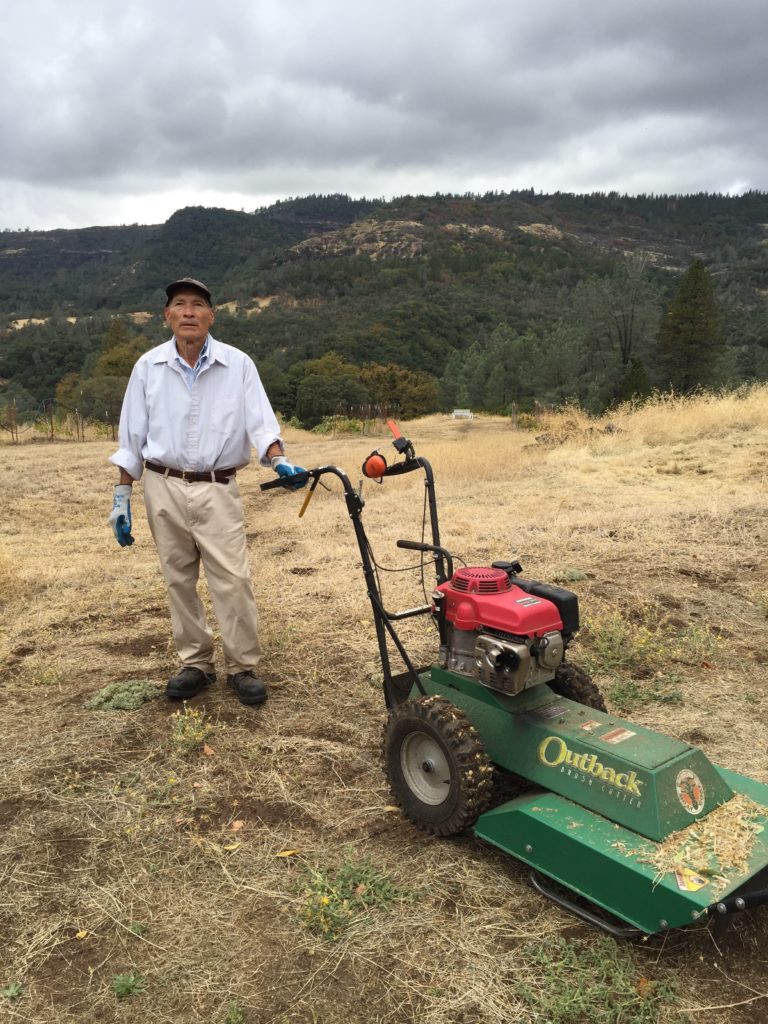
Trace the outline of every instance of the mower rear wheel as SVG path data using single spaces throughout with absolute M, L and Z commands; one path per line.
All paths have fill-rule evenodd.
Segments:
M 442 696 L 429 696 L 406 701 L 393 709 L 384 728 L 382 749 L 385 769 L 394 800 L 409 820 L 432 835 L 445 836 L 461 833 L 473 823 L 490 802 L 493 771 L 476 729 L 462 711 Z
M 554 680 L 548 684 L 557 694 L 575 702 L 599 711 L 607 712 L 607 708 L 603 697 L 599 689 L 587 672 L 570 662 L 562 662 L 557 668 Z

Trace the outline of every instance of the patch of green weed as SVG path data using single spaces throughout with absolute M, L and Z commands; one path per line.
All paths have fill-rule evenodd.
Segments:
M 521 970 L 515 985 L 516 993 L 532 1011 L 535 1019 L 550 1024 L 581 1024 L 585 1021 L 595 1024 L 656 1024 L 661 1014 L 675 1003 L 674 989 L 669 982 L 655 981 L 641 974 L 629 951 L 607 937 L 590 943 L 556 938 L 525 945 L 520 952 L 528 970 Z
M 23 987 L 21 983 L 17 982 L 12 982 L 0 989 L 0 997 L 2 997 L 12 1001 L 18 999 L 22 995 Z
M 200 709 L 189 708 L 185 703 L 183 709 L 174 713 L 171 718 L 172 727 L 171 732 L 171 744 L 175 752 L 182 755 L 188 755 L 199 750 L 211 731 L 211 726 L 206 720 L 204 712 Z
M 237 1002 L 233 1001 L 228 1004 L 226 1014 L 223 1019 L 222 1024 L 245 1024 L 245 1019 L 242 1011 Z
M 551 577 L 554 583 L 568 583 L 584 581 L 588 578 L 586 574 L 580 570 L 572 568 L 563 568 L 554 572 Z
M 112 987 L 118 999 L 122 999 L 130 996 L 142 994 L 146 988 L 146 982 L 141 976 L 131 972 L 132 973 L 118 974 L 113 978 Z
M 691 624 L 679 629 L 668 621 L 654 602 L 634 608 L 628 615 L 615 608 L 601 608 L 586 617 L 580 639 L 584 642 L 584 666 L 592 673 L 616 673 L 644 677 L 667 670 L 671 661 L 688 665 L 712 661 L 718 653 L 723 639 L 707 625 Z
M 607 695 L 612 705 L 621 713 L 628 713 L 641 706 L 651 703 L 656 703 L 670 705 L 679 705 L 683 703 L 683 696 L 681 690 L 674 685 L 679 679 L 675 676 L 663 676 L 640 682 L 631 679 L 615 678 L 608 688 Z
M 585 660 L 587 669 L 592 672 L 602 672 L 621 671 L 640 674 L 650 672 L 663 655 L 664 641 L 659 631 L 642 621 L 636 622 L 626 617 L 617 609 L 607 610 L 601 615 L 587 616 L 581 638 L 586 645 Z
M 149 680 L 133 679 L 122 682 L 117 682 L 109 684 L 97 692 L 85 703 L 84 707 L 89 710 L 136 710 L 145 703 L 159 697 L 163 692 L 161 687 Z
M 318 936 L 333 941 L 337 940 L 353 919 L 375 908 L 382 908 L 403 897 L 403 893 L 368 861 L 358 863 L 346 862 L 335 871 L 321 868 L 308 868 L 300 890 L 301 908 L 299 918 L 300 925 Z
M 700 625 L 692 624 L 676 634 L 671 644 L 671 650 L 674 657 L 679 661 L 710 660 L 716 657 L 722 643 L 721 637 L 707 625 Z

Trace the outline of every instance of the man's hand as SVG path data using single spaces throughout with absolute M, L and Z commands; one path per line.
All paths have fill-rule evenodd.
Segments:
M 288 479 L 298 474 L 306 472 L 304 468 L 299 466 L 295 466 L 291 463 L 282 455 L 273 457 L 270 461 L 272 469 L 282 478 Z M 292 485 L 292 489 L 298 489 L 305 486 L 306 480 Z
M 130 503 L 132 488 L 130 484 L 117 484 L 114 488 L 113 508 L 109 517 L 109 521 L 118 543 L 121 547 L 133 545 L 134 541 L 131 531 L 132 521 Z

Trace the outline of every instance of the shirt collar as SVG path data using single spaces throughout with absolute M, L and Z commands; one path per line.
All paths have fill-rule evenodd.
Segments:
M 201 352 L 201 357 L 206 350 L 209 364 L 216 362 L 228 365 L 225 347 L 208 333 Z M 178 353 L 174 336 L 169 341 L 159 347 L 154 360 L 155 363 L 173 363 Z

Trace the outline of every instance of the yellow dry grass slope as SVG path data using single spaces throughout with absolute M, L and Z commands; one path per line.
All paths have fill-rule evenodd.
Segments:
M 113 446 L 103 441 L 4 445 L 0 451 L 0 739 L 3 765 L 0 783 L 0 1019 L 36 1022 L 345 1022 L 487 1024 L 515 1021 L 766 1020 L 766 911 L 720 939 L 702 928 L 617 948 L 542 900 L 529 888 L 523 867 L 467 838 L 439 842 L 420 833 L 391 810 L 377 751 L 384 717 L 374 633 L 351 526 L 337 484 L 318 490 L 303 519 L 296 517 L 304 494 L 259 491 L 269 472 L 250 466 L 240 476 L 272 698 L 262 710 L 243 709 L 219 682 L 181 711 L 158 698 L 129 711 L 91 710 L 84 705 L 103 686 L 135 680 L 159 684 L 176 668 L 163 587 L 136 486 L 133 548 L 119 550 L 106 524 L 114 472 L 106 460 Z M 470 565 L 519 557 L 528 575 L 576 589 L 585 625 L 572 657 L 590 667 L 614 711 L 699 745 L 716 761 L 768 782 L 768 573 L 767 566 L 768 388 L 733 396 L 663 401 L 592 421 L 575 410 L 551 416 L 534 431 L 515 430 L 503 417 L 458 421 L 436 416 L 403 425 L 436 472 L 444 545 Z M 415 559 L 393 545 L 397 538 L 420 539 L 424 487 L 415 475 L 364 486 L 366 525 L 382 566 L 407 569 Z M 304 465 L 337 464 L 358 482 L 362 460 L 376 446 L 394 456 L 383 426 L 372 436 L 318 436 L 288 431 L 291 455 Z M 422 602 L 419 570 L 383 575 L 387 607 L 409 607 Z M 411 620 L 402 629 L 417 662 L 429 662 L 436 640 L 425 623 Z M 578 1010 L 546 1001 L 561 990 L 584 997 Z M 558 972 L 567 948 L 576 960 L 565 980 Z M 357 883 L 344 894 L 344 871 Z

